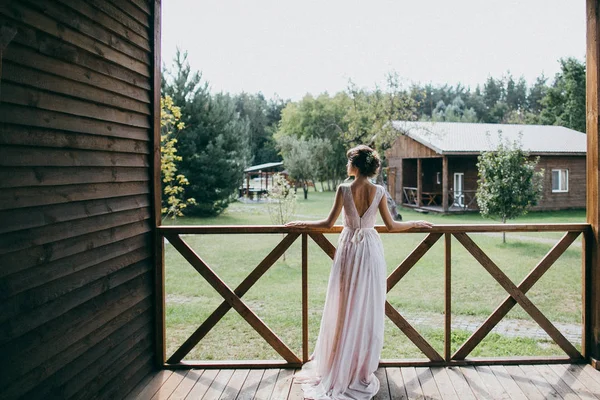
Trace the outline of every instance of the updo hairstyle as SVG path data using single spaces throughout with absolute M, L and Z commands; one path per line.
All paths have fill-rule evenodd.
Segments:
M 381 164 L 381 161 L 378 153 L 373 149 L 365 145 L 360 145 L 348 150 L 346 155 L 351 165 L 357 168 L 360 174 L 361 175 L 369 177 L 376 175 Z

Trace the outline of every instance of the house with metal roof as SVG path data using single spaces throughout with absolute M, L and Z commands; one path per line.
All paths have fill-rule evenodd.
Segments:
M 538 169 L 544 170 L 544 187 L 542 196 L 534 210 L 553 210 L 585 207 L 586 145 L 586 134 L 560 126 L 504 124 L 488 124 L 445 122 L 394 121 L 393 125 L 400 135 L 386 154 L 388 161 L 388 187 L 396 201 L 404 206 L 442 212 L 478 210 L 475 196 L 478 178 L 477 157 L 482 152 L 495 150 L 501 141 L 516 142 L 532 156 L 539 157 Z

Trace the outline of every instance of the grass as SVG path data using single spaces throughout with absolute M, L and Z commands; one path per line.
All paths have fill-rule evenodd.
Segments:
M 267 272 L 243 298 L 253 311 L 297 354 L 301 354 L 301 264 L 300 242 L 298 239 L 287 252 L 285 261 L 281 259 Z M 166 312 L 167 332 L 167 355 L 171 354 L 221 302 L 221 298 L 171 246 L 167 246 L 165 255 L 167 306 Z M 281 241 L 282 235 L 194 235 L 184 238 L 232 289 Z M 528 296 L 551 321 L 581 324 L 581 248 L 573 244 L 529 292 Z M 388 300 L 406 316 L 432 316 L 434 320 L 443 314 L 444 287 L 443 244 L 441 239 L 415 266 L 388 295 Z M 452 244 L 452 316 L 468 316 L 482 322 L 506 296 L 505 292 L 454 238 Z M 191 359 L 281 359 L 278 355 L 236 312 L 230 311 L 186 358 Z M 473 239 L 515 283 L 521 281 L 553 245 L 550 235 L 527 234 L 541 239 L 526 240 L 521 233 L 517 237 L 507 234 L 508 242 L 503 245 L 500 237 L 486 234 L 471 235 Z M 309 241 L 309 332 L 311 350 L 317 337 L 331 261 L 315 244 Z M 551 342 L 526 338 L 512 338 L 491 334 L 473 351 L 472 356 L 561 355 L 561 350 Z M 264 204 L 233 203 L 222 216 L 211 218 L 180 218 L 175 223 L 183 225 L 242 225 L 271 223 Z M 424 234 L 382 234 L 388 268 L 390 273 L 422 239 Z M 422 357 L 422 353 L 388 320 L 382 358 L 407 358 Z M 332 204 L 333 194 L 309 192 L 309 200 L 298 199 L 296 213 L 299 219 L 317 219 L 325 216 Z M 454 215 L 425 215 L 409 210 L 401 210 L 404 220 L 427 219 L 435 223 L 455 224 L 464 223 L 490 223 L 476 214 Z M 586 216 L 581 210 L 560 212 L 532 213 L 514 222 L 584 222 Z M 441 324 L 421 324 L 414 326 L 439 352 L 443 352 L 443 332 Z M 469 335 L 466 331 L 453 330 L 452 345 L 455 350 Z M 506 317 L 513 319 L 532 319 L 518 306 Z M 331 242 L 337 244 L 337 235 L 328 235 Z

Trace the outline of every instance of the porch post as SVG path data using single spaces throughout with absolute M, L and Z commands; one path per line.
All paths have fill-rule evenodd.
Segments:
M 403 177 L 403 170 L 404 158 L 401 158 L 400 161 L 399 166 L 396 177 L 398 186 L 397 187 L 397 191 L 399 187 L 400 197 L 400 202 L 399 204 L 401 205 L 405 203 L 404 198 Z M 398 195 L 394 194 L 393 195 L 397 202 L 397 196 Z
M 246 197 L 249 198 L 250 198 L 250 172 L 246 173 Z
M 584 243 L 585 250 L 584 280 L 586 289 L 584 317 L 584 323 L 588 333 L 587 337 L 584 337 L 584 355 L 589 355 L 591 365 L 600 370 L 600 255 L 599 248 L 600 211 L 599 190 L 600 186 L 599 161 L 600 140 L 599 123 L 599 60 L 600 53 L 599 12 L 600 2 L 596 0 L 586 0 L 587 27 L 586 78 L 586 115 L 587 145 L 586 168 L 586 206 L 587 222 L 592 226 L 592 232 L 586 235 Z
M 418 157 L 417 162 L 417 206 L 421 207 L 422 203 L 421 201 L 422 197 L 422 159 Z
M 161 94 L 161 39 L 161 0 L 154 0 L 152 7 L 152 52 L 153 56 L 152 65 L 153 82 L 152 87 L 152 114 L 153 156 L 152 160 L 153 182 L 154 233 L 153 237 L 154 251 L 154 312 L 155 333 L 154 342 L 154 363 L 157 368 L 162 369 L 166 361 L 165 294 L 164 243 L 163 236 L 159 233 L 157 228 L 162 224 L 161 198 L 162 194 L 161 169 L 161 130 L 160 120 L 161 108 L 160 104 Z
M 443 163 L 442 164 L 442 202 L 443 212 L 446 213 L 448 212 L 448 158 L 444 155 L 442 159 Z

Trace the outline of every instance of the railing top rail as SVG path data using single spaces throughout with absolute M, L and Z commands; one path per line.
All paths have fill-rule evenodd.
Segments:
M 527 223 L 525 224 L 444 224 L 436 225 L 430 229 L 412 229 L 408 231 L 400 232 L 389 232 L 385 226 L 379 224 L 374 228 L 380 233 L 474 233 L 497 232 L 585 232 L 589 230 L 591 225 L 587 223 Z M 331 228 L 305 228 L 287 227 L 280 225 L 218 225 L 196 226 L 183 226 L 170 225 L 166 226 L 160 226 L 157 228 L 160 233 L 167 234 L 240 234 L 262 233 L 264 234 L 277 233 L 340 233 L 344 226 L 338 225 Z

